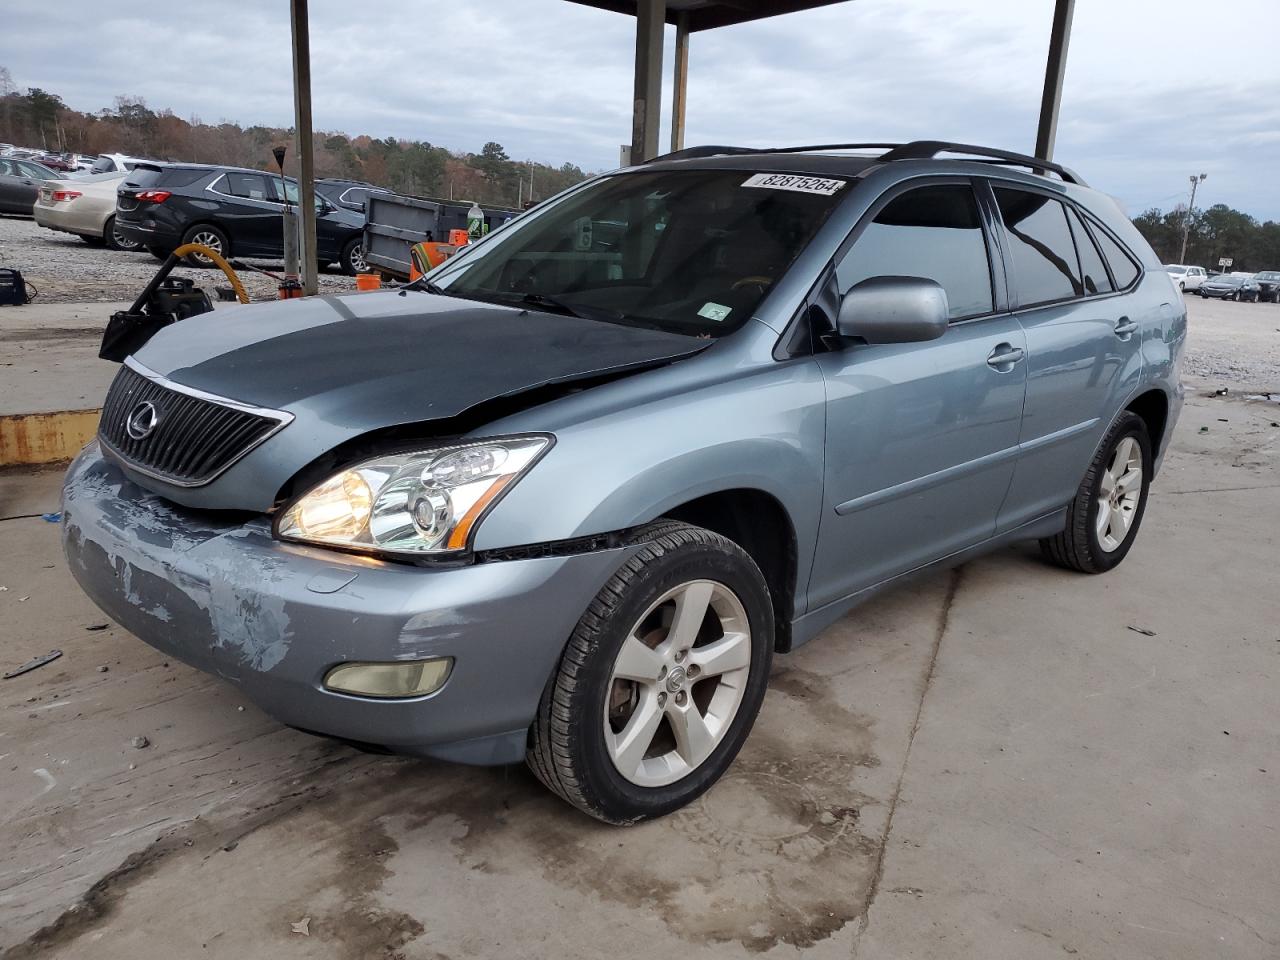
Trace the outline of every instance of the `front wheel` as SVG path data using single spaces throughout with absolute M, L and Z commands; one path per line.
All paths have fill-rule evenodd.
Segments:
M 660 522 L 638 532 L 633 542 L 641 545 L 604 586 L 580 619 L 544 692 L 530 736 L 527 760 L 535 775 L 551 790 L 592 817 L 614 824 L 627 824 L 662 816 L 688 804 L 712 786 L 729 767 L 749 733 L 765 694 L 773 646 L 773 607 L 760 569 L 738 545 L 714 532 L 682 523 Z
M 1153 465 L 1151 442 L 1144 420 L 1126 410 L 1113 424 L 1100 446 L 1067 510 L 1065 530 L 1055 536 L 1039 540 L 1045 557 L 1059 565 L 1085 573 L 1100 573 L 1112 569 L 1122 561 L 1131 547 L 1144 515 Z

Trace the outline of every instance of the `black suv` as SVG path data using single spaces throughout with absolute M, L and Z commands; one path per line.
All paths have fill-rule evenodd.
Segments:
M 196 164 L 139 163 L 117 190 L 116 229 L 124 238 L 138 242 L 160 259 L 184 243 L 200 243 L 224 255 L 278 259 L 283 256 L 282 181 L 290 203 L 298 202 L 297 182 L 259 170 Z M 317 259 L 321 265 L 336 262 L 349 274 L 365 270 L 362 252 L 364 216 L 336 206 L 317 196 Z M 194 253 L 186 259 L 194 266 L 210 266 L 209 259 Z
M 1280 271 L 1262 271 L 1254 275 L 1254 280 L 1260 288 L 1259 299 L 1264 302 L 1271 302 L 1280 303 Z
M 361 213 L 365 212 L 365 200 L 370 193 L 389 194 L 393 191 L 366 182 L 339 178 L 324 178 L 316 181 L 315 188 L 317 195 L 322 196 L 333 205 Z

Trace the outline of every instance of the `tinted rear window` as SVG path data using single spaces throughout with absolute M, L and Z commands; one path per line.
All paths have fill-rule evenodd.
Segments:
M 1114 277 L 1117 288 L 1122 290 L 1130 286 L 1138 277 L 1140 269 L 1131 256 L 1114 240 L 1103 230 L 1095 229 L 1100 247 Z
M 1085 296 L 1112 292 L 1112 286 L 1103 259 L 1089 233 L 1079 217 L 1074 211 L 1068 210 L 1068 215 L 1078 251 Z
M 996 187 L 995 195 L 1010 241 L 1019 305 L 1025 307 L 1067 299 L 1084 294 L 1084 285 L 1079 274 L 1079 265 L 1064 207 L 1059 201 L 1040 194 L 1020 190 Z

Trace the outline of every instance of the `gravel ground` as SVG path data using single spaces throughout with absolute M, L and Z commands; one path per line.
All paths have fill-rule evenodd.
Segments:
M 1267 303 L 1240 303 L 1202 298 L 1192 293 L 1187 299 L 1190 319 L 1188 346 L 1184 362 L 1184 374 L 1189 378 L 1203 379 L 1218 387 L 1229 386 L 1244 392 L 1280 394 L 1280 305 Z
M 128 253 L 91 246 L 74 235 L 43 228 L 30 219 L 0 216 L 0 265 L 20 270 L 29 284 L 38 289 L 38 302 L 107 302 L 133 299 L 157 270 L 160 262 L 146 252 Z M 242 270 L 240 278 L 252 300 L 268 300 L 276 297 L 276 281 L 260 274 Z M 220 272 L 180 267 L 173 270 L 173 276 L 189 276 L 213 295 L 213 287 L 227 285 Z M 335 272 L 321 273 L 320 290 L 330 293 L 355 290 L 354 279 Z M 277 272 L 281 269 L 280 263 L 267 260 L 247 259 L 247 263 Z

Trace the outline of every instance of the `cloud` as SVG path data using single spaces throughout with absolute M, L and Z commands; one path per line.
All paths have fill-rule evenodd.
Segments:
M 856 0 L 804 13 L 697 34 L 692 37 L 687 142 L 769 144 L 926 138 L 986 143 L 1030 152 L 1034 141 L 1053 0 Z M 335 0 L 312 0 L 313 114 L 318 129 L 418 139 L 469 151 L 494 138 L 517 157 L 607 170 L 630 133 L 634 36 L 631 19 L 557 0 L 465 0 L 458 2 L 367 0 L 357 10 Z M 1154 18 L 1143 4 L 1078 4 L 1069 57 L 1056 156 L 1136 213 L 1150 205 L 1173 206 L 1192 173 L 1208 172 L 1197 202 L 1230 204 L 1262 218 L 1280 219 L 1280 100 L 1280 58 L 1274 57 L 1273 0 L 1238 0 L 1231 10 L 1230 42 L 1217 47 L 1199 42 L 1216 28 L 1193 0 L 1169 0 Z M 174 7 L 155 18 L 89 0 L 61 0 L 58 19 L 85 29 L 51 30 L 43 13 L 29 4 L 7 12 L 0 57 L 20 86 L 44 86 L 79 109 L 100 110 L 118 94 L 143 95 L 151 105 L 206 120 L 289 126 L 293 121 L 287 4 L 226 0 L 183 18 Z M 664 120 L 669 119 L 669 78 L 664 91 Z

